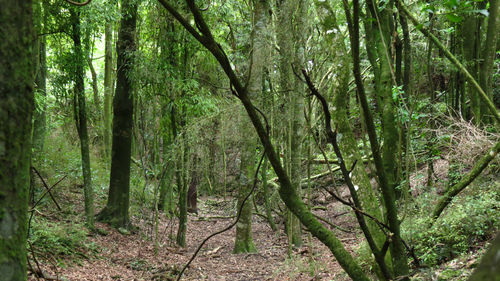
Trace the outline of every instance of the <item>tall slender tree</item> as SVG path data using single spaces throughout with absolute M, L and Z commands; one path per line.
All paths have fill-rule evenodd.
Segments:
M 253 252 L 257 252 L 252 235 L 252 209 L 251 200 L 246 200 L 242 208 L 241 206 L 248 195 L 252 188 L 255 169 L 255 148 L 257 144 L 257 139 L 255 135 L 251 130 L 251 124 L 243 110 L 241 116 L 240 130 L 242 139 L 240 173 L 240 187 L 238 191 L 238 199 L 237 210 L 241 209 L 240 220 L 236 227 L 236 235 L 233 253 Z M 269 12 L 269 4 L 267 0 L 253 0 L 253 17 L 252 44 L 250 64 L 250 75 L 248 85 L 249 92 L 252 99 L 258 98 L 262 91 L 262 80 L 267 47 L 265 40 L 269 20 L 268 16 Z
M 74 77 L 75 81 L 74 92 L 74 99 L 73 103 L 74 107 L 74 115 L 77 129 L 80 141 L 82 170 L 84 183 L 85 214 L 87 226 L 92 229 L 94 228 L 94 210 L 93 203 L 94 199 L 92 183 L 90 162 L 89 139 L 87 125 L 87 120 L 84 78 L 84 58 L 81 37 L 81 25 L 80 12 L 78 6 L 70 9 L 72 28 L 72 38 L 74 45 L 74 71 L 75 69 Z
M 489 12 L 487 32 L 482 54 L 483 54 L 482 60 L 480 64 L 479 81 L 481 88 L 485 91 L 489 98 L 493 100 L 492 87 L 493 73 L 493 69 L 495 57 L 495 53 L 497 52 L 497 41 L 499 37 L 498 34 L 500 29 L 499 24 L 500 26 L 500 5 L 499 0 L 489 0 Z M 480 107 L 481 119 L 483 122 L 488 123 L 491 118 L 488 117 L 488 108 L 486 103 L 482 102 Z
M 42 2 L 34 3 L 34 19 L 36 35 L 36 45 L 34 46 L 36 51 L 35 56 L 37 68 L 35 74 L 35 90 L 36 94 L 39 98 L 34 111 L 33 138 L 33 146 L 35 154 L 43 152 L 46 127 L 46 85 L 47 77 L 46 42 L 46 36 L 42 35 L 45 29 L 45 16 Z
M 117 75 L 116 90 L 113 102 L 113 124 L 110 185 L 108 199 L 105 208 L 98 214 L 98 219 L 102 221 L 107 222 L 116 227 L 130 228 L 129 209 L 130 173 L 133 114 L 133 88 L 131 75 L 133 64 L 134 53 L 137 47 L 135 41 L 138 1 L 132 0 L 123 0 L 121 4 L 121 13 L 122 17 L 118 34 L 117 49 Z

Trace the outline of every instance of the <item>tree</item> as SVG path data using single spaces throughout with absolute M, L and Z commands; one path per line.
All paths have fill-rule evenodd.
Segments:
M 492 87 L 493 81 L 493 69 L 495 57 L 498 35 L 500 28 L 500 0 L 490 0 L 488 23 L 486 39 L 485 40 L 482 54 L 483 54 L 482 60 L 480 64 L 479 81 L 481 87 L 492 101 L 493 100 Z M 482 102 L 480 107 L 481 119 L 484 123 L 489 123 L 488 110 L 487 103 Z
M 280 196 L 287 206 L 299 219 L 310 232 L 329 248 L 350 277 L 355 280 L 365 281 L 369 279 L 349 252 L 347 252 L 343 245 L 333 232 L 329 230 L 318 221 L 311 212 L 292 186 L 289 176 L 283 167 L 271 141 L 267 131 L 259 117 L 258 113 L 248 95 L 248 90 L 242 83 L 232 68 L 228 58 L 224 51 L 215 40 L 211 31 L 193 0 L 185 0 L 188 6 L 195 19 L 199 32 L 177 12 L 177 10 L 164 0 L 158 1 L 181 23 L 183 27 L 215 57 L 226 74 L 234 88 L 234 90 L 245 109 L 254 127 L 265 150 L 267 156 L 278 178 L 280 185 L 279 192 Z
M 287 101 L 286 105 L 287 115 L 283 120 L 288 120 L 286 132 L 286 165 L 293 186 L 300 194 L 300 182 L 302 174 L 300 168 L 302 151 L 303 125 L 303 109 L 304 103 L 302 83 L 298 84 L 298 80 L 294 79 L 292 65 L 302 65 L 304 52 L 305 22 L 307 1 L 283 0 L 278 0 L 277 5 L 278 13 L 276 27 L 276 37 L 280 52 L 279 52 L 280 90 L 284 93 L 284 97 Z M 297 218 L 291 211 L 287 211 L 287 233 L 290 245 L 301 246 L 303 242 L 301 236 L 301 224 Z
M 8 0 L 3 2 L 0 11 L 0 36 L 3 38 L 0 43 L 0 274 L 0 281 L 19 281 L 26 280 L 27 266 L 26 251 L 28 194 L 30 181 L 29 176 L 31 149 L 32 114 L 34 105 L 33 88 L 33 75 L 34 71 L 32 50 L 34 42 L 33 38 L 32 1 L 18 1 Z
M 253 186 L 253 180 L 255 172 L 255 156 L 256 138 L 252 130 L 246 115 L 243 111 L 241 112 L 240 131 L 242 135 L 240 172 L 239 177 L 240 187 L 238 190 L 238 197 L 237 210 L 241 210 L 239 222 L 236 227 L 236 232 L 235 243 L 233 253 L 237 253 L 256 252 L 257 250 L 254 244 L 252 234 L 252 206 L 250 200 L 243 201 L 247 198 Z M 252 42 L 251 48 L 250 73 L 248 87 L 251 98 L 255 99 L 259 97 L 262 90 L 262 81 L 266 51 L 266 46 L 265 37 L 267 33 L 269 4 L 267 0 L 255 0 L 253 3 L 253 29 L 251 38 Z M 241 207 L 244 201 L 243 207 Z
M 46 127 L 46 91 L 47 71 L 46 46 L 47 44 L 45 35 L 40 35 L 44 32 L 46 23 L 45 16 L 45 12 L 43 8 L 42 2 L 34 4 L 34 21 L 37 34 L 37 44 L 34 46 L 36 51 L 35 57 L 37 68 L 35 74 L 35 94 L 39 97 L 34 112 L 33 137 L 33 145 L 35 153 L 43 153 Z
M 74 78 L 75 82 L 74 91 L 74 97 L 73 101 L 75 121 L 80 141 L 82 170 L 84 183 L 84 192 L 85 210 L 86 224 L 90 229 L 94 229 L 94 208 L 93 203 L 94 199 L 90 163 L 89 140 L 87 125 L 87 113 L 84 82 L 84 59 L 81 38 L 81 31 L 80 27 L 81 23 L 80 18 L 80 11 L 74 10 L 80 8 L 72 8 L 70 10 L 72 26 L 72 38 L 74 45 L 74 56 L 75 62 L 74 71 L 75 69 Z
M 117 61 L 117 75 L 116 90 L 113 102 L 113 127 L 110 182 L 109 193 L 107 203 L 105 207 L 98 216 L 99 220 L 109 223 L 114 226 L 128 228 L 130 227 L 129 210 L 130 173 L 133 113 L 133 83 L 131 73 L 133 66 L 134 51 L 136 50 L 136 44 L 135 39 L 137 15 L 138 3 L 134 0 L 122 0 L 121 11 L 122 17 L 118 34 L 117 49 L 118 60 Z
M 112 68 L 113 64 L 113 48 L 112 44 L 113 38 L 113 22 L 107 22 L 105 26 L 105 59 L 104 82 L 104 88 L 103 111 L 103 127 L 104 149 L 106 158 L 108 162 L 111 157 L 111 147 L 112 125 L 112 106 L 111 102 L 113 95 L 113 72 Z

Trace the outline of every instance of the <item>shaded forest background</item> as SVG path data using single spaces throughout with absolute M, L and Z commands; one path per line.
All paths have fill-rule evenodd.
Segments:
M 0 25 L 5 42 L 0 45 L 0 125 L 1 185 L 0 206 L 0 280 L 48 279 L 131 280 L 251 280 L 498 280 L 500 265 L 487 267 L 491 254 L 486 254 L 500 227 L 500 210 L 500 131 L 500 38 L 499 1 L 433 1 L 209 0 L 203 1 L 133 0 L 84 2 L 44 0 L 18 4 L 11 0 L 0 13 Z M 211 241 L 203 239 L 219 232 Z

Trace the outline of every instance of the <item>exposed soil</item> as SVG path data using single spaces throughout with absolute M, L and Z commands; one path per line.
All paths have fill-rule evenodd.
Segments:
M 177 229 L 176 219 L 167 219 L 162 213 L 159 220 L 159 251 L 155 254 L 154 243 L 151 238 L 153 230 L 151 220 L 147 221 L 132 217 L 133 224 L 139 228 L 135 233 L 124 235 L 104 224 L 97 223 L 98 227 L 107 231 L 108 235 L 93 234 L 87 239 L 97 245 L 97 253 L 85 253 L 90 257 L 75 261 L 68 260 L 56 269 L 51 263 L 39 257 L 41 267 L 45 274 L 54 277 L 59 276 L 60 280 L 175 280 L 176 275 L 192 255 L 202 240 L 212 233 L 229 225 L 234 219 L 233 199 L 201 198 L 199 204 L 199 215 L 190 215 L 187 236 L 187 248 L 175 247 L 175 236 Z M 264 220 L 254 215 L 253 232 L 254 241 L 258 249 L 258 253 L 250 254 L 232 254 L 235 232 L 235 228 L 214 237 L 208 241 L 185 273 L 182 280 L 349 280 L 329 250 L 313 237 L 310 243 L 308 233 L 304 232 L 304 246 L 292 249 L 292 258 L 288 258 L 288 243 L 282 227 L 279 233 L 275 234 Z M 345 207 L 336 202 L 330 202 L 324 210 L 316 210 L 315 213 L 344 228 L 354 231 L 355 223 L 351 215 L 345 214 Z M 362 240 L 355 232 L 347 233 L 334 229 L 348 250 L 353 252 Z M 37 280 L 32 273 L 28 280 Z

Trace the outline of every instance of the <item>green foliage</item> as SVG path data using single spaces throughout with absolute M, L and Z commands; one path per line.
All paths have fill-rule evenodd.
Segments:
M 500 204 L 500 194 L 494 185 L 483 188 L 478 188 L 474 191 L 468 190 L 474 193 L 464 197 L 456 198 L 448 208 L 434 224 L 431 228 L 428 227 L 430 222 L 429 215 L 424 213 L 429 209 L 432 209 L 433 203 L 435 196 L 431 194 L 421 196 L 417 203 L 421 207 L 421 211 L 414 214 L 412 217 L 405 220 L 402 225 L 403 231 L 403 237 L 415 248 L 416 256 L 420 258 L 422 262 L 428 265 L 433 266 L 452 259 L 465 253 L 480 241 L 487 239 L 500 227 L 500 221 L 497 208 Z
M 73 256 L 71 257 L 81 256 L 86 257 L 86 255 L 82 253 L 89 250 L 96 251 L 96 246 L 86 241 L 88 232 L 83 224 L 76 223 L 66 224 L 59 222 L 49 221 L 43 218 L 34 218 L 31 225 L 29 241 L 31 242 L 35 249 L 41 249 L 43 252 L 50 253 L 57 257 Z

